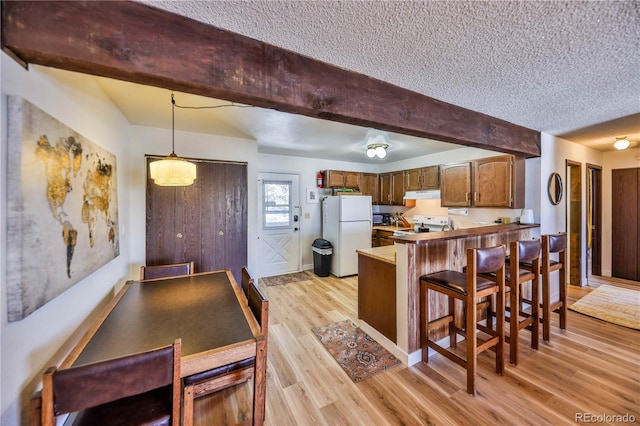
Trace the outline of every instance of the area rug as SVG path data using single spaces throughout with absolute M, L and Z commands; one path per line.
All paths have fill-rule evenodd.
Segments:
M 313 278 L 307 274 L 303 272 L 297 272 L 295 273 L 287 274 L 268 277 L 260 278 L 258 283 L 268 286 L 273 286 L 280 285 L 309 280 Z
M 601 285 L 573 304 L 568 308 L 571 310 L 603 320 L 612 323 L 635 329 L 640 330 L 640 291 L 605 285 Z
M 399 360 L 349 320 L 347 320 L 322 327 L 312 328 L 312 331 L 347 374 L 355 382 L 360 382 L 378 373 L 400 364 Z

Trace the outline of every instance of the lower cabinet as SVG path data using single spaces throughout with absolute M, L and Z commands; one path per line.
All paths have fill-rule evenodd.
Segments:
M 393 342 L 397 344 L 396 311 L 396 268 L 395 264 L 387 262 L 364 255 L 359 253 L 358 258 L 358 318 L 364 321 Z

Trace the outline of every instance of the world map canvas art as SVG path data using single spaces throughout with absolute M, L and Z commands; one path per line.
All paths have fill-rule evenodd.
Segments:
M 8 212 L 7 253 L 8 321 L 16 321 L 24 318 L 105 264 L 119 255 L 119 238 L 116 166 L 115 156 L 55 119 L 23 98 L 8 96 Z

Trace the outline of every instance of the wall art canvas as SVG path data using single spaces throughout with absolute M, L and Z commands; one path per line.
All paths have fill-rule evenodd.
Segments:
M 119 255 L 119 236 L 116 170 L 116 157 L 22 98 L 8 95 L 8 172 L 7 285 L 8 321 L 21 320 L 105 264 Z

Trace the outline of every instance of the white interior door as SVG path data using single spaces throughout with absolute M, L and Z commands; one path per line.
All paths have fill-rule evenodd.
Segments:
M 299 271 L 301 262 L 300 247 L 300 203 L 299 176 L 294 174 L 264 173 L 259 173 L 259 198 L 258 202 L 259 210 L 259 217 L 258 246 L 261 259 L 259 263 L 260 277 L 277 275 Z

